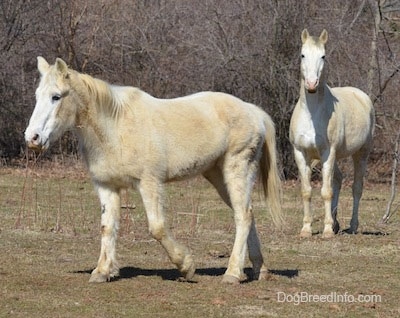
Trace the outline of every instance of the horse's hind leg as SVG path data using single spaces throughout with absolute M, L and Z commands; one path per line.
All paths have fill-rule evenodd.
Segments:
M 338 163 L 335 163 L 333 181 L 333 195 L 331 209 L 333 221 L 333 230 L 336 235 L 339 232 L 340 228 L 339 222 L 337 220 L 337 216 L 338 206 L 339 196 L 341 188 L 343 176 L 337 164 Z
M 265 266 L 261 250 L 261 246 L 260 241 L 258 237 L 256 228 L 255 223 L 254 217 L 252 214 L 252 221 L 250 231 L 247 239 L 247 243 L 249 255 L 249 258 L 253 266 L 253 274 L 255 279 L 263 279 L 266 275 L 268 271 L 266 266 Z M 226 186 L 224 180 L 223 175 L 221 171 L 218 167 L 214 167 L 214 168 L 204 173 L 203 175 L 216 189 L 220 196 L 227 205 L 232 208 L 232 206 Z
M 194 276 L 195 268 L 191 253 L 188 248 L 174 240 L 165 224 L 163 209 L 162 186 L 159 182 L 153 180 L 141 179 L 139 186 L 139 190 L 143 200 L 148 219 L 149 231 L 154 238 L 159 241 L 166 251 L 171 261 L 176 265 L 183 276 L 189 281 Z
M 246 243 L 250 232 L 255 233 L 251 230 L 253 219 L 250 203 L 250 196 L 257 170 L 256 162 L 251 160 L 252 149 L 248 149 L 232 156 L 228 155 L 225 159 L 224 168 L 223 167 L 225 181 L 234 213 L 236 229 L 235 239 L 231 255 L 229 260 L 228 267 L 223 278 L 223 282 L 230 283 L 238 283 L 244 276 L 244 264 L 247 247 Z M 255 249 L 259 250 L 259 246 Z
M 252 213 L 252 221 L 249 235 L 248 236 L 247 242 L 249 257 L 253 267 L 253 271 L 254 279 L 262 280 L 266 278 L 268 274 L 268 270 L 264 262 L 263 256 L 261 250 L 261 246 L 257 231 L 255 224 L 254 216 Z
M 353 155 L 354 175 L 354 180 L 352 188 L 353 200 L 353 207 L 352 216 L 348 232 L 352 234 L 356 234 L 358 227 L 358 217 L 359 203 L 362 195 L 363 189 L 363 181 L 366 170 L 367 164 L 367 160 L 368 156 L 365 151 Z

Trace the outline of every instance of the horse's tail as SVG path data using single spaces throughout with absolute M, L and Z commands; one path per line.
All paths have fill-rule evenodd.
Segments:
M 281 180 L 277 162 L 276 139 L 276 135 L 275 126 L 271 118 L 267 114 L 264 121 L 266 129 L 265 141 L 263 145 L 262 154 L 260 161 L 260 171 L 261 181 L 263 188 L 264 195 L 267 200 L 272 218 L 273 222 L 277 228 L 282 228 L 284 223 L 281 204 Z

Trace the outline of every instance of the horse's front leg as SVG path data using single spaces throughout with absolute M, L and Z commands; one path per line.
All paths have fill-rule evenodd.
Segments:
M 158 241 L 159 241 L 166 251 L 171 261 L 176 265 L 183 276 L 188 280 L 192 279 L 195 272 L 195 268 L 191 253 L 188 248 L 174 240 L 165 224 L 163 208 L 162 186 L 159 182 L 152 180 L 142 179 L 139 185 L 139 189 L 145 208 L 147 214 L 149 229 L 152 236 Z
M 300 237 L 304 238 L 312 236 L 312 226 L 313 218 L 311 208 L 311 197 L 312 193 L 311 180 L 311 169 L 310 160 L 307 159 L 304 153 L 300 151 L 295 148 L 294 152 L 296 164 L 298 168 L 301 182 L 301 187 L 303 203 L 304 213 L 303 222 L 303 226 L 300 233 Z
M 333 188 L 333 181 L 335 162 L 335 153 L 332 148 L 329 153 L 325 158 L 323 155 L 322 162 L 322 180 L 323 182 L 321 190 L 321 195 L 324 202 L 325 214 L 324 225 L 323 238 L 330 238 L 334 236 L 334 220 L 332 214 L 332 210 Z
M 119 271 L 116 259 L 116 248 L 115 248 L 119 226 L 120 214 L 120 194 L 118 190 L 98 185 L 97 188 L 98 193 L 101 204 L 101 249 L 97 267 L 93 270 L 89 282 L 105 282 L 118 275 Z

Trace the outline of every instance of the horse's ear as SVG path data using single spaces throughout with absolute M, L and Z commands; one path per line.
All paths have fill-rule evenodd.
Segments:
M 39 56 L 37 57 L 38 69 L 39 71 L 41 75 L 42 75 L 47 72 L 49 68 L 49 64 L 48 63 L 43 57 Z
M 309 36 L 308 30 L 306 29 L 304 29 L 301 34 L 301 39 L 303 44 L 304 44 Z
M 57 58 L 56 61 L 55 66 L 56 64 L 56 69 L 61 73 L 63 74 L 67 73 L 68 69 L 68 67 L 66 63 L 60 58 Z
M 323 30 L 319 38 L 319 40 L 323 43 L 321 44 L 325 44 L 327 42 L 328 38 L 328 33 L 325 28 L 324 30 L 323 28 Z

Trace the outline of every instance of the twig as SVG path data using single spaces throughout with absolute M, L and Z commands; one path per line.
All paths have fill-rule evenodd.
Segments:
M 136 205 L 132 204 L 122 204 L 121 207 L 121 209 L 126 209 L 131 210 L 136 209 Z
M 400 131 L 399 129 L 395 142 L 395 148 L 393 162 L 392 168 L 391 187 L 391 193 L 386 210 L 386 211 L 381 221 L 383 223 L 387 223 L 389 219 L 391 216 L 391 208 L 394 201 L 396 189 L 396 181 L 397 169 L 399 158 L 399 151 L 400 135 Z

